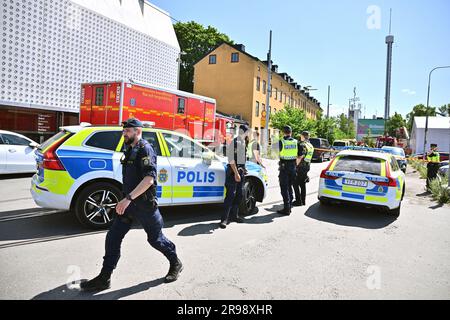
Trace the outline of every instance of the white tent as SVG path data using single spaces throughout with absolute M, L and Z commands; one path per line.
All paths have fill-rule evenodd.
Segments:
M 428 117 L 428 125 L 427 142 L 426 151 L 430 149 L 430 144 L 434 143 L 438 145 L 438 150 L 442 152 L 448 153 L 450 148 L 450 117 Z M 414 117 L 414 121 L 412 130 L 411 135 L 410 144 L 413 154 L 419 154 L 423 153 L 424 143 L 424 137 L 426 117 Z

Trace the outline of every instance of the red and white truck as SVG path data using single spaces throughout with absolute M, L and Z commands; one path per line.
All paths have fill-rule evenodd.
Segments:
M 122 121 L 134 116 L 142 121 L 153 122 L 155 128 L 180 131 L 195 139 L 207 144 L 213 143 L 222 145 L 227 139 L 227 135 L 231 134 L 234 122 L 234 118 L 216 114 L 216 100 L 186 92 L 159 87 L 153 85 L 131 81 L 115 81 L 100 83 L 85 83 L 81 85 L 80 122 L 86 122 L 95 125 L 120 125 Z

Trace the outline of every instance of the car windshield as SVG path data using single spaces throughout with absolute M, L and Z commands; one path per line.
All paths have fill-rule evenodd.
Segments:
M 309 140 L 312 145 L 317 148 L 321 147 L 320 146 L 320 139 L 314 138 L 312 138 Z
M 392 154 L 404 157 L 405 155 L 404 150 L 400 148 L 391 148 L 383 147 L 382 149 Z
M 362 156 L 352 156 L 343 156 L 339 157 L 333 171 L 358 172 L 362 172 L 371 174 L 376 175 L 380 175 L 381 171 L 382 159 L 368 157 Z
M 333 144 L 333 146 L 337 146 L 341 147 L 342 145 L 342 147 L 346 146 L 346 143 L 342 141 L 335 141 Z

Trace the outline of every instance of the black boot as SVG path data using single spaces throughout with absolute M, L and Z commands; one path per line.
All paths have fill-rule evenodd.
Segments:
M 168 283 L 176 281 L 178 279 L 179 275 L 183 269 L 183 265 L 179 259 L 177 257 L 177 261 L 175 263 L 171 263 L 170 266 L 168 273 L 165 278 L 165 282 Z
M 281 210 L 279 210 L 276 212 L 283 215 L 287 215 L 287 216 L 291 214 L 291 210 L 290 208 L 288 209 L 289 208 L 285 208 Z
M 111 275 L 110 274 L 100 273 L 98 276 L 88 281 L 81 283 L 80 282 L 80 286 L 81 290 L 89 292 L 90 291 L 100 291 L 105 290 L 110 288 L 110 279 Z

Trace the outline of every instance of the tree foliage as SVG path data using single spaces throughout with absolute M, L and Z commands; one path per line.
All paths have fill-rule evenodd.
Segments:
M 406 118 L 407 120 L 407 126 L 408 132 L 411 132 L 414 121 L 414 117 L 419 116 L 425 116 L 427 115 L 426 106 L 422 104 L 421 104 L 414 106 L 412 112 L 408 113 Z M 428 111 L 428 116 L 436 116 L 436 108 L 432 107 L 430 107 Z
M 395 112 L 395 113 L 386 123 L 386 127 L 387 131 L 390 136 L 395 136 L 396 134 L 396 130 L 402 127 L 406 126 L 406 122 L 402 115 Z
M 193 21 L 188 22 L 177 22 L 174 26 L 175 32 L 183 54 L 181 55 L 180 76 L 180 90 L 191 92 L 193 92 L 193 87 L 194 65 L 196 63 L 210 51 L 219 44 L 223 42 L 227 42 L 233 45 L 233 41 L 225 34 L 219 32 L 216 28 L 209 26 L 206 28 L 202 25 Z

